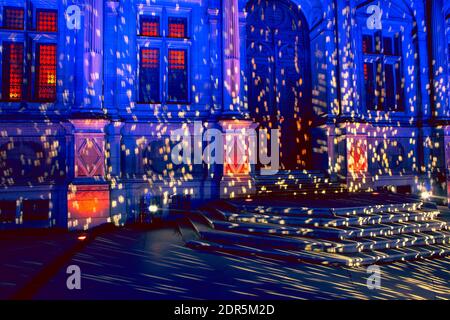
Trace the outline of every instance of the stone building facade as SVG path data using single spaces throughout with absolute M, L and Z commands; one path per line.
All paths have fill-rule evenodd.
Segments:
M 0 228 L 56 226 L 72 229 L 87 228 L 106 222 L 121 224 L 138 219 L 146 193 L 161 196 L 165 200 L 176 194 L 202 200 L 253 194 L 261 167 L 256 165 L 188 163 L 180 165 L 171 162 L 171 132 L 180 128 L 191 132 L 194 143 L 206 144 L 194 131 L 194 122 L 201 122 L 204 127 L 227 131 L 262 127 L 280 129 L 280 166 L 279 174 L 321 176 L 330 181 L 344 183 L 350 191 L 388 187 L 399 192 L 430 192 L 446 203 L 450 176 L 450 2 L 442 0 L 361 1 L 357 0 L 127 0 L 110 1 L 88 0 L 0 0 Z

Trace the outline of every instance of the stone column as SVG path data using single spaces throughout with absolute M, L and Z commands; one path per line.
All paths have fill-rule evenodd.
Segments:
M 117 76 L 117 55 L 118 31 L 119 3 L 116 1 L 105 1 L 104 24 L 104 40 L 105 38 L 103 60 L 106 67 L 103 74 L 104 80 L 103 90 L 104 94 L 104 103 L 105 113 L 111 117 L 116 118 L 118 113 L 118 95 L 120 91 Z
M 209 8 L 208 11 L 208 19 L 210 27 L 210 36 L 209 43 L 210 49 L 211 67 L 210 65 L 212 75 L 211 79 L 212 97 L 211 105 L 213 105 L 212 112 L 214 116 L 222 111 L 222 90 L 223 86 L 222 81 L 221 59 L 220 20 L 220 10 L 217 8 Z
M 446 26 L 444 8 L 445 0 L 434 0 L 427 1 L 429 16 L 428 18 L 431 42 L 430 62 L 431 74 L 431 115 L 430 132 L 428 135 L 428 140 L 424 140 L 424 176 L 423 191 L 431 192 L 434 196 L 446 196 L 450 199 L 450 181 L 449 162 L 450 156 L 449 152 L 450 138 L 450 127 L 447 125 L 450 119 L 450 111 L 448 97 L 448 76 L 447 51 Z M 445 178 L 446 184 L 442 182 Z
M 251 175 L 251 168 L 253 164 L 251 160 L 252 156 L 257 156 L 253 153 L 258 151 L 253 148 L 257 146 L 257 133 L 255 130 L 256 125 L 252 121 L 246 120 L 223 120 L 219 122 L 223 136 L 223 176 L 220 182 L 220 194 L 222 198 L 233 198 L 240 195 L 242 196 L 256 193 L 255 184 Z
M 337 40 L 338 58 L 340 70 L 339 71 L 340 93 L 341 108 L 340 113 L 341 117 L 350 117 L 354 118 L 358 113 L 356 101 L 357 87 L 354 56 L 356 51 L 352 42 L 353 36 L 353 28 L 355 28 L 354 20 L 352 17 L 352 9 L 356 7 L 353 0 L 338 0 L 337 3 L 336 15 L 337 29 Z
M 239 13 L 239 0 L 222 0 L 222 37 L 223 59 L 223 68 L 222 72 L 223 80 L 223 106 L 220 118 L 219 125 L 223 134 L 224 153 L 222 178 L 220 182 L 220 195 L 225 198 L 254 193 L 254 184 L 251 175 L 251 165 L 248 156 L 248 152 L 250 144 L 248 136 L 249 132 L 254 126 L 253 122 L 249 120 L 244 120 L 246 116 L 246 111 L 240 109 L 241 97 L 241 83 L 240 79 L 241 75 L 241 57 L 240 52 L 241 42 L 240 35 L 241 29 Z
M 84 19 L 84 23 L 80 32 L 82 50 L 76 58 L 83 61 L 77 66 L 82 68 L 78 76 L 82 76 L 77 85 L 82 86 L 77 91 L 79 101 L 72 111 L 72 116 L 77 119 L 71 119 L 73 141 L 71 145 L 73 154 L 70 163 L 69 173 L 73 174 L 73 179 L 68 186 L 67 196 L 68 222 L 68 229 L 87 229 L 99 224 L 111 221 L 110 214 L 110 189 L 108 181 L 105 179 L 106 171 L 105 152 L 106 154 L 105 127 L 109 122 L 98 117 L 103 114 L 103 23 L 104 0 L 86 0 L 82 10 Z
M 240 50 L 239 17 L 239 9 L 238 0 L 222 0 L 222 28 L 223 50 L 223 116 L 231 118 L 238 118 L 240 115 L 239 109 L 240 95 Z
M 82 105 L 83 111 L 96 112 L 101 113 L 103 104 L 103 30 L 103 0 L 88 0 L 85 5 L 84 10 L 84 42 L 83 46 L 84 50 L 83 57 L 83 98 Z
M 122 132 L 125 123 L 119 121 L 115 121 L 106 125 L 105 130 L 106 148 L 105 146 L 106 164 L 105 174 L 110 186 L 110 194 L 111 210 L 110 215 L 113 219 L 115 223 L 124 223 L 127 217 L 126 204 L 126 190 L 122 187 L 121 174 L 121 154 Z
M 431 10 L 431 15 L 430 19 L 431 23 L 432 53 L 432 71 L 433 76 L 432 83 L 432 99 L 434 102 L 434 116 L 436 117 L 449 119 L 450 115 L 448 103 L 448 92 L 447 94 L 448 86 L 448 67 L 445 53 L 447 52 L 447 44 L 445 36 L 445 20 L 443 6 L 443 0 L 434 0 L 430 2 Z
M 105 150 L 106 146 L 105 137 L 105 127 L 108 123 L 108 120 L 85 119 L 72 120 L 74 141 L 73 145 L 74 151 L 74 178 L 68 189 L 68 225 L 69 229 L 87 229 L 99 224 L 110 222 L 110 199 L 109 184 L 105 179 L 106 171 Z
M 371 187 L 371 178 L 368 166 L 368 133 L 369 127 L 367 124 L 351 123 L 343 123 L 338 130 L 338 141 L 340 152 L 342 156 L 341 160 L 346 160 L 344 161 L 340 161 L 339 166 L 344 176 L 349 191 L 357 191 Z
M 335 1 L 331 0 L 324 1 L 324 6 L 326 9 L 326 20 L 324 23 L 324 37 L 329 40 L 325 41 L 325 51 L 327 70 L 327 101 L 327 122 L 322 126 L 327 137 L 328 174 L 329 174 L 332 181 L 336 181 L 338 172 L 338 161 L 337 142 L 335 118 L 339 115 L 340 111 L 340 100 L 339 102 L 340 89 L 338 86 L 338 79 L 340 75 L 337 63 L 335 62 L 339 59 L 337 42 L 338 36 L 337 34 L 338 30 L 336 16 Z
M 368 149 L 367 132 L 370 127 L 366 124 L 354 122 L 361 118 L 361 105 L 358 90 L 357 74 L 358 48 L 356 41 L 360 41 L 358 36 L 356 20 L 354 16 L 357 6 L 355 0 L 337 0 L 335 15 L 336 15 L 337 43 L 339 70 L 338 69 L 340 110 L 338 118 L 339 125 L 334 128 L 331 126 L 329 135 L 328 148 L 332 148 L 332 142 L 337 143 L 336 154 L 331 153 L 333 159 L 335 163 L 330 163 L 331 171 L 339 174 L 346 183 L 349 191 L 357 191 L 361 189 L 368 189 L 371 185 L 371 178 L 368 169 Z
M 443 145 L 444 151 L 444 165 L 446 178 L 447 198 L 447 203 L 450 208 L 450 126 L 448 125 L 444 127 L 444 147 Z
M 430 96 L 429 92 L 430 92 L 428 84 L 430 83 L 429 70 L 429 64 L 428 62 L 429 58 L 429 54 L 427 48 L 427 35 L 424 31 L 419 28 L 418 35 L 418 43 L 419 41 L 418 50 L 419 69 L 418 71 L 420 82 L 420 87 L 416 90 L 420 91 L 421 97 L 421 107 L 419 104 L 418 106 L 421 117 L 423 121 L 428 121 L 432 117 Z

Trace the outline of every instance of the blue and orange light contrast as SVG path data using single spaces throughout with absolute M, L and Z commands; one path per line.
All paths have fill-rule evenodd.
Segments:
M 193 299 L 222 298 L 272 299 L 285 298 L 424 298 L 431 294 L 449 299 L 448 259 L 450 235 L 446 221 L 450 195 L 450 1 L 441 0 L 0 0 L 0 249 L 11 253 L 11 264 L 4 254 L 0 259 L 0 298 L 106 298 Z M 367 292 L 354 284 L 368 266 L 386 265 L 387 288 Z M 64 278 L 67 265 L 98 291 L 74 296 L 75 291 L 53 285 Z M 19 267 L 26 260 L 53 270 L 37 273 L 22 267 L 27 276 L 2 278 L 14 264 Z M 427 269 L 435 276 L 434 287 L 419 276 Z M 215 278 L 214 272 L 220 265 L 230 271 L 229 277 Z M 397 283 L 396 272 L 410 268 L 409 278 Z M 119 283 L 126 288 L 124 296 L 112 288 Z M 37 278 L 40 288 L 24 280 Z M 23 249 L 33 242 L 37 250 Z M 204 269 L 204 274 L 194 270 L 194 265 Z M 317 275 L 305 280 L 309 270 Z M 111 266 L 101 272 L 99 265 Z

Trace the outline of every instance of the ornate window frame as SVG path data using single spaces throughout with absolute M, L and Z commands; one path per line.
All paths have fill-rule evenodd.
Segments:
M 191 85 L 192 70 L 191 61 L 191 49 L 192 45 L 191 34 L 192 30 L 191 23 L 191 8 L 187 8 L 159 6 L 140 6 L 137 11 L 137 30 L 136 34 L 137 42 L 137 81 L 138 85 L 136 91 L 136 97 L 137 105 L 187 105 L 191 104 L 191 98 L 192 94 Z M 140 54 L 142 48 L 154 48 L 159 50 L 160 54 L 159 97 L 160 102 L 150 103 L 141 101 L 140 96 Z M 170 49 L 175 49 L 186 50 L 187 54 L 187 101 L 170 101 L 168 98 L 168 53 Z M 140 35 L 140 26 L 141 17 L 145 16 L 159 16 L 160 26 L 160 35 L 155 37 Z M 186 24 L 187 34 L 185 38 L 174 38 L 168 36 L 168 23 L 169 17 L 182 18 L 186 18 Z
M 367 115 L 372 119 L 375 119 L 381 115 L 388 114 L 393 119 L 414 116 L 418 113 L 418 100 L 416 99 L 419 90 L 418 69 L 414 56 L 417 52 L 416 42 L 417 40 L 417 32 L 415 32 L 414 19 L 406 13 L 402 19 L 395 17 L 388 17 L 382 16 L 382 30 L 370 30 L 367 26 L 367 20 L 370 15 L 366 13 L 367 7 L 378 2 L 370 2 L 358 7 L 356 14 L 356 21 L 357 23 L 355 35 L 356 35 L 357 52 L 355 52 L 357 72 L 357 82 L 361 113 Z M 362 48 L 362 43 L 363 35 L 368 34 L 373 34 L 380 31 L 383 36 L 395 37 L 397 34 L 400 39 L 401 44 L 400 48 L 401 68 L 400 72 L 403 84 L 403 89 L 402 93 L 403 99 L 403 110 L 401 111 L 387 109 L 379 110 L 370 110 L 366 105 L 366 98 L 364 76 L 364 56 Z M 397 7 L 398 11 L 404 8 Z M 392 60 L 389 56 L 387 60 Z
M 56 62 L 56 91 L 55 100 L 51 101 L 42 101 L 38 100 L 35 94 L 37 79 L 37 60 L 37 46 L 40 44 L 52 44 L 56 45 L 56 61 L 58 58 L 60 49 L 58 45 L 58 40 L 60 32 L 60 25 L 59 21 L 60 9 L 57 1 L 29 0 L 22 1 L 8 1 L 4 4 L 0 6 L 0 12 L 6 7 L 14 7 L 23 8 L 25 13 L 24 20 L 24 25 L 22 30 L 13 30 L 0 28 L 0 45 L 7 42 L 12 42 L 23 43 L 24 49 L 22 97 L 21 101 L 9 101 L 2 98 L 1 102 L 3 111 L 16 112 L 26 107 L 27 108 L 39 112 L 41 104 L 46 104 L 48 108 L 47 111 L 53 108 L 61 99 L 57 82 L 60 76 L 57 60 Z M 37 17 L 36 15 L 39 10 L 51 10 L 56 11 L 57 22 L 56 20 L 57 32 L 45 31 L 37 31 Z M 0 70 L 2 70 L 3 56 L 3 50 L 0 50 Z M 27 11 L 31 11 L 31 21 L 27 16 Z M 2 72 L 0 72 L 0 84 L 2 81 Z M 3 20 L 0 24 L 3 25 Z

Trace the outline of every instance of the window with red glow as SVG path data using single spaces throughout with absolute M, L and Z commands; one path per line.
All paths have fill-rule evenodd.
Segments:
M 168 21 L 169 29 L 169 37 L 174 38 L 186 38 L 187 36 L 187 19 L 185 18 L 181 18 L 169 17 L 169 23 Z
M 3 67 L 2 74 L 2 96 L 3 100 L 10 101 L 20 101 L 22 98 L 23 70 L 23 55 L 24 47 L 23 43 L 3 43 L 3 59 L 2 63 Z
M 169 60 L 168 89 L 168 100 L 174 102 L 187 101 L 188 97 L 187 64 L 187 50 L 181 50 L 171 49 L 168 51 L 169 55 Z
M 174 16 L 167 16 L 165 11 L 158 15 L 154 15 L 147 13 L 139 16 L 139 25 L 138 38 L 139 52 L 138 57 L 139 61 L 138 70 L 139 85 L 138 90 L 138 100 L 142 103 L 187 103 L 189 98 L 188 63 L 188 50 L 178 39 L 186 39 L 188 36 L 188 29 L 187 24 L 189 20 L 185 17 L 178 17 L 171 13 Z M 144 37 L 157 37 L 162 40 L 154 43 L 149 48 L 149 40 Z
M 8 7 L 4 7 L 3 16 L 3 27 L 6 29 L 23 30 L 24 28 L 24 9 L 22 8 Z
M 142 16 L 140 22 L 140 36 L 158 37 L 160 34 L 160 20 L 159 16 Z
M 35 93 L 37 100 L 46 101 L 54 101 L 56 98 L 56 44 L 40 44 L 37 46 L 36 73 L 36 91 Z
M 141 50 L 140 60 L 139 83 L 140 81 L 139 90 L 140 101 L 146 103 L 154 103 L 160 101 L 160 53 L 159 49 L 147 48 Z
M 56 32 L 57 30 L 57 12 L 54 10 L 38 10 L 36 14 L 37 18 L 36 21 L 36 27 L 37 31 L 48 32 Z
M 169 69 L 173 70 L 175 69 L 184 70 L 186 66 L 186 51 L 184 50 L 169 50 Z

